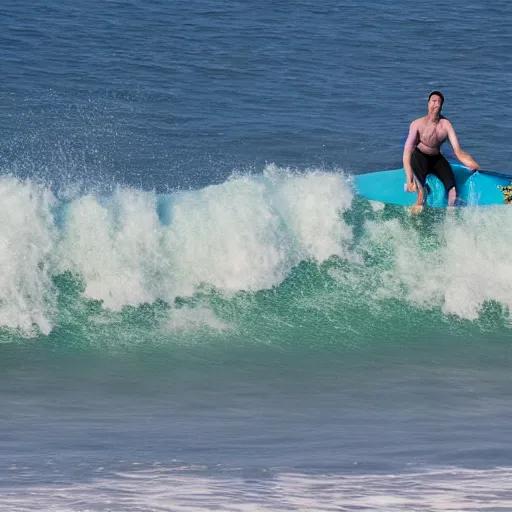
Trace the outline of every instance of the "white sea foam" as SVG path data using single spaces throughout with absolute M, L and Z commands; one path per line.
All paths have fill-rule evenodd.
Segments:
M 106 308 L 118 310 L 127 305 L 135 305 L 167 298 L 165 286 L 169 281 L 170 271 L 168 260 L 162 250 L 163 227 L 160 223 L 156 211 L 156 199 L 154 194 L 130 189 L 118 189 L 110 198 L 100 200 L 92 196 L 84 196 L 70 203 L 67 210 L 66 222 L 63 230 L 55 264 L 57 272 L 71 271 L 82 278 L 86 286 L 85 295 L 90 298 L 101 300 Z
M 269 474 L 261 478 L 246 478 L 225 472 L 217 476 L 204 476 L 204 470 L 198 474 L 197 469 L 180 467 L 173 470 L 160 468 L 128 471 L 82 483 L 63 485 L 29 485 L 10 488 L 3 486 L 0 502 L 1 509 L 13 512 L 60 512 L 149 511 L 231 511 L 235 512 L 298 511 L 326 511 L 354 510 L 365 512 L 427 511 L 431 512 L 499 510 L 512 510 L 512 492 L 510 488 L 512 468 L 499 468 L 484 470 L 445 468 L 398 474 L 322 475 L 310 475 L 294 473 Z M 98 473 L 105 472 L 100 467 Z
M 250 291 L 265 289 L 279 284 L 294 266 L 304 259 L 311 258 L 321 262 L 333 254 L 345 254 L 344 243 L 351 238 L 351 231 L 340 218 L 340 213 L 351 206 L 352 195 L 347 183 L 340 175 L 317 172 L 297 176 L 269 165 L 262 177 L 236 177 L 223 184 L 180 195 L 174 199 L 169 230 L 166 234 L 167 253 L 171 256 L 174 273 L 174 288 L 177 293 L 190 294 L 200 283 L 207 283 L 225 292 Z
M 0 325 L 12 329 L 20 329 L 28 334 L 37 329 L 47 334 L 51 329 L 56 300 L 56 296 L 50 278 L 48 260 L 54 246 L 54 230 L 51 209 L 54 200 L 51 193 L 29 181 L 22 183 L 11 177 L 0 177 Z
M 258 176 L 234 176 L 226 182 L 195 191 L 180 191 L 161 197 L 152 192 L 120 187 L 108 196 L 85 195 L 57 204 L 51 192 L 44 186 L 7 177 L 0 179 L 0 212 L 3 221 L 0 227 L 0 325 L 30 334 L 38 331 L 49 334 L 55 323 L 58 291 L 52 283 L 52 276 L 69 271 L 83 281 L 85 297 L 102 301 L 103 307 L 117 312 L 124 307 L 163 300 L 172 305 L 176 297 L 190 296 L 205 284 L 227 295 L 241 291 L 256 291 L 278 286 L 302 260 L 322 262 L 334 255 L 360 266 L 357 276 L 361 286 L 371 291 L 370 301 L 388 297 L 400 298 L 418 306 L 441 308 L 445 314 L 476 320 L 486 301 L 496 301 L 506 311 L 512 310 L 512 209 L 506 207 L 461 209 L 425 227 L 416 219 L 389 219 L 385 210 L 373 210 L 374 219 L 365 223 L 363 242 L 353 245 L 353 229 L 344 221 L 343 213 L 351 208 L 353 199 L 350 182 L 343 174 L 316 170 L 298 173 L 270 165 Z M 378 253 L 377 263 L 364 271 L 363 254 Z M 177 313 L 168 324 L 184 327 Z M 211 316 L 205 324 L 217 325 Z M 162 205 L 166 211 L 166 218 L 162 219 Z
M 430 232 L 427 236 L 414 220 L 410 223 L 400 223 L 397 219 L 369 221 L 366 225 L 368 240 L 367 250 L 371 252 L 377 247 L 385 247 L 390 260 L 381 271 L 383 275 L 375 295 L 382 297 L 401 297 L 422 307 L 441 307 L 444 313 L 472 320 L 477 319 L 485 301 L 496 301 L 509 312 L 512 311 L 512 209 L 499 207 L 461 209 L 447 216 L 434 227 L 429 227 Z
M 57 263 L 60 272 L 70 270 L 82 278 L 86 284 L 85 296 L 103 301 L 105 307 L 117 310 L 126 305 L 135 305 L 160 299 L 171 301 L 177 296 L 190 296 L 201 284 L 208 284 L 226 293 L 244 290 L 253 291 L 277 286 L 302 259 L 311 258 L 322 261 L 333 254 L 344 255 L 344 243 L 351 238 L 351 231 L 340 218 L 340 212 L 350 207 L 352 196 L 348 185 L 341 175 L 316 172 L 298 176 L 270 166 L 263 177 L 236 177 L 222 184 L 208 187 L 198 191 L 178 192 L 168 197 L 169 223 L 163 225 L 158 218 L 155 194 L 119 188 L 112 197 L 101 200 L 92 196 L 85 196 L 73 201 L 68 207 Z
M 162 222 L 158 215 L 158 198 L 155 193 L 120 187 L 108 197 L 89 195 L 68 198 L 68 204 L 57 205 L 48 188 L 12 178 L 3 178 L 0 182 L 0 213 L 2 217 L 0 255 L 2 270 L 0 277 L 0 326 L 20 329 L 27 334 L 37 331 L 49 333 L 54 322 L 57 294 L 50 276 L 70 271 L 85 283 L 85 297 L 102 301 L 104 307 L 116 311 L 128 305 L 135 306 L 160 299 L 172 303 L 175 297 L 192 295 L 199 285 L 207 284 L 224 293 L 259 290 L 278 285 L 300 260 L 312 258 L 321 261 L 334 254 L 347 255 L 345 244 L 351 237 L 351 231 L 339 214 L 351 206 L 352 194 L 348 183 L 340 174 L 315 171 L 298 174 L 269 165 L 262 176 L 236 176 L 224 183 L 195 191 L 177 192 L 165 197 L 170 221 Z M 58 221 L 52 214 L 53 205 L 59 210 Z M 175 314 L 170 323 L 182 325 Z

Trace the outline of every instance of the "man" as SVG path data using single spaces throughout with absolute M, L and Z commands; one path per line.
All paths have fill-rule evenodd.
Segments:
M 442 182 L 448 194 L 448 204 L 453 205 L 456 198 L 456 192 L 454 175 L 450 165 L 446 159 L 440 152 L 441 145 L 448 139 L 458 159 L 472 171 L 479 170 L 479 166 L 472 157 L 461 149 L 456 134 L 450 121 L 440 114 L 445 100 L 440 91 L 432 91 L 428 98 L 428 115 L 415 120 L 411 123 L 403 154 L 403 163 L 407 181 L 406 190 L 410 192 L 417 191 L 418 195 L 415 207 L 416 211 L 421 209 L 425 198 L 425 182 L 428 174 L 435 174 Z

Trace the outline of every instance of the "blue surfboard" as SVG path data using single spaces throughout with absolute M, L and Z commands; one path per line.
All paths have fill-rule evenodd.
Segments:
M 512 204 L 512 176 L 506 174 L 484 171 L 471 172 L 467 167 L 457 163 L 451 163 L 455 177 L 457 194 L 457 206 L 501 205 Z M 417 193 L 406 192 L 404 188 L 405 180 L 405 170 L 399 169 L 380 171 L 355 176 L 355 184 L 358 194 L 367 199 L 397 205 L 411 206 L 416 202 Z M 445 207 L 447 203 L 447 194 L 442 183 L 436 176 L 431 174 L 426 177 L 427 190 L 426 205 L 434 207 Z

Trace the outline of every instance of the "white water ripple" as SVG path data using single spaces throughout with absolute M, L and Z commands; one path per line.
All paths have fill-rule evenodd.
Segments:
M 296 511 L 354 511 L 363 512 L 429 511 L 499 511 L 512 510 L 512 468 L 500 468 L 476 470 L 456 468 L 446 468 L 399 474 L 323 475 L 310 475 L 294 473 L 285 473 L 263 478 L 245 478 L 227 473 L 210 477 L 204 475 L 204 468 L 198 476 L 198 468 L 179 467 L 174 469 L 155 469 L 123 472 L 83 484 L 28 486 L 21 488 L 4 489 L 0 497 L 0 507 L 11 512 L 91 512 L 122 511 L 126 512 L 201 511 L 259 512 Z

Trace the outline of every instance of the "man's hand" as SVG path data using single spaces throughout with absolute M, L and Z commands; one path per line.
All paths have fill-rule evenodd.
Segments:
M 417 188 L 416 189 L 416 185 L 414 181 L 411 181 L 406 183 L 406 191 L 409 192 L 416 192 Z

